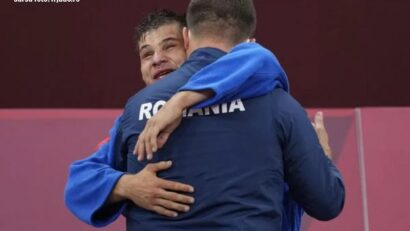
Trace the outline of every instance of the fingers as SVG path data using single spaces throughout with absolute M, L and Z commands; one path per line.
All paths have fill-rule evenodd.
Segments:
M 320 144 L 322 147 L 326 156 L 330 159 L 332 159 L 332 151 L 329 144 L 329 140 L 327 132 L 325 126 L 324 122 L 323 113 L 322 111 L 318 111 L 315 115 L 314 119 L 314 123 L 312 123 L 312 124 L 316 131 Z
M 178 215 L 178 213 L 177 212 L 166 209 L 164 207 L 160 206 L 154 206 L 153 205 L 152 210 L 155 212 L 161 215 L 162 215 L 170 217 L 177 217 Z
M 156 152 L 158 148 L 157 145 L 157 138 L 159 131 L 157 127 L 153 126 L 152 125 L 146 134 L 146 141 L 144 141 L 148 144 L 146 145 L 147 157 L 148 160 L 151 160 L 153 156 L 153 152 Z
M 174 192 L 163 190 L 162 189 L 158 197 L 168 200 L 185 204 L 192 204 L 194 203 L 194 199 L 193 197 L 182 194 L 181 194 Z
M 173 201 L 160 198 L 156 199 L 156 204 L 161 206 L 167 209 L 175 211 L 183 212 L 187 212 L 190 210 L 190 206 L 184 204 L 178 203 Z
M 158 183 L 160 187 L 165 189 L 174 191 L 187 192 L 191 193 L 194 192 L 194 188 L 192 186 L 185 184 L 177 182 L 160 179 L 159 179 Z
M 125 198 L 132 200 L 135 204 L 142 208 L 153 211 L 159 214 L 170 217 L 176 217 L 181 212 L 188 212 L 191 204 L 194 203 L 194 197 L 182 194 L 195 191 L 192 186 L 186 184 L 160 179 L 156 173 L 170 168 L 172 165 L 172 161 L 160 161 L 162 162 L 146 164 L 146 167 L 136 174 L 132 176 L 130 176 L 132 180 L 122 181 L 127 183 Z
M 154 205 L 153 205 L 151 209 L 159 214 L 171 217 L 175 217 L 178 216 L 178 212 L 187 212 L 190 210 L 190 206 L 187 204 L 192 204 L 195 200 L 191 197 L 176 193 L 163 190 L 161 190 L 161 191 L 157 196 L 159 197 L 153 200 Z
M 158 189 L 153 192 L 152 196 L 154 197 L 151 203 L 153 203 L 152 210 L 160 214 L 165 216 L 174 217 L 178 216 L 178 212 L 187 212 L 191 209 L 189 205 L 194 203 L 194 199 L 193 197 L 178 193 L 165 190 L 167 189 L 186 192 L 193 192 L 193 187 L 185 184 L 163 180 L 159 180 L 157 184 Z
M 167 141 L 170 135 L 170 133 L 168 132 L 162 132 L 158 137 L 158 148 L 162 148 Z
M 146 125 L 144 129 L 141 133 L 138 138 L 136 147 L 134 150 L 135 153 L 135 149 L 137 149 L 136 152 L 139 161 L 140 161 L 144 160 L 146 152 L 148 156 L 150 153 L 152 157 L 152 153 L 149 152 L 150 148 L 146 141 L 147 133 L 148 128 L 149 130 L 150 124 L 150 120 L 148 120 Z
M 145 151 L 145 142 L 144 144 L 143 139 L 145 132 L 145 127 L 144 129 L 139 136 L 135 147 L 134 148 L 133 154 L 136 155 L 137 155 L 139 161 L 142 161 L 144 159 Z
M 139 137 L 136 144 L 136 145 L 133 152 L 134 155 L 137 155 L 138 160 L 141 161 L 142 161 L 144 157 L 143 155 L 145 151 L 145 147 L 143 143 L 141 141 Z
M 169 136 L 176 128 L 180 124 L 182 117 L 182 109 L 176 109 L 168 104 L 171 100 L 163 106 L 153 117 L 148 120 L 144 129 L 139 136 L 136 147 L 134 149 L 134 154 L 138 155 L 138 160 L 142 161 L 145 157 L 150 161 L 153 157 L 153 153 L 157 151 L 161 147 L 164 145 Z M 168 135 L 161 137 L 158 136 L 162 133 L 166 133 Z
M 152 117 L 150 120 L 148 120 L 146 125 L 144 129 L 142 134 L 140 135 L 139 140 L 140 138 L 143 146 L 144 144 L 145 153 L 139 153 L 139 155 L 143 155 L 146 154 L 147 156 L 147 159 L 149 159 L 148 157 L 152 157 L 152 148 L 149 142 L 146 142 L 149 136 L 148 132 L 149 133 L 153 119 Z M 144 159 L 142 156 L 142 160 Z
M 172 161 L 160 161 L 162 162 L 155 163 L 151 163 L 146 165 L 146 170 L 150 171 L 155 173 L 159 171 L 165 170 L 171 167 L 172 165 Z
M 149 120 L 148 120 L 146 125 L 144 129 L 141 133 L 138 138 L 137 143 L 134 149 L 134 154 L 138 155 L 138 160 L 141 161 L 145 158 L 145 154 L 148 160 L 150 160 L 153 158 L 153 152 L 156 152 L 158 149 L 157 142 L 157 138 L 159 131 L 158 126 L 156 126 L 156 122 L 155 117 L 154 117 Z
M 314 119 L 315 127 L 318 128 L 324 128 L 323 115 L 324 114 L 320 111 L 316 113 Z

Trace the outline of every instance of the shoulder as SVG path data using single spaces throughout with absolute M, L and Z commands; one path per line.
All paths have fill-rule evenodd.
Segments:
M 270 93 L 272 100 L 273 104 L 281 110 L 287 111 L 288 110 L 303 109 L 301 105 L 298 101 L 282 88 L 276 88 Z
M 277 119 L 283 120 L 296 119 L 302 117 L 306 117 L 306 113 L 304 109 L 300 103 L 287 92 L 281 88 L 277 88 L 272 91 L 270 95 L 272 104 L 272 110 Z
M 311 123 L 308 117 L 306 112 L 300 103 L 289 94 L 281 88 L 277 88 L 270 94 L 272 105 L 271 109 L 272 117 L 272 121 L 273 125 L 278 132 L 280 139 L 283 144 L 287 144 L 292 140 L 294 141 L 299 139 L 305 135 L 310 133 L 312 129 Z
M 272 57 L 273 55 L 273 53 L 269 50 L 261 45 L 255 42 L 244 42 L 242 43 L 241 43 L 232 48 L 232 49 L 228 54 L 233 53 L 231 54 L 237 53 L 253 55 L 261 55 L 267 57 Z

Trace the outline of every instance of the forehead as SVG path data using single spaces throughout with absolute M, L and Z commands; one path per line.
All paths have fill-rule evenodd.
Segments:
M 141 38 L 138 44 L 140 50 L 142 47 L 151 46 L 155 46 L 159 45 L 162 41 L 168 38 L 175 38 L 182 41 L 182 28 L 179 23 L 173 22 L 175 23 L 170 23 L 163 25 L 162 25 L 155 29 L 151 29 L 141 36 Z

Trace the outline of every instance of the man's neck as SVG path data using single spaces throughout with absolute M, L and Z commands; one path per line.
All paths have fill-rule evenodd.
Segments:
M 199 39 L 195 40 L 191 40 L 190 45 L 190 46 L 187 52 L 188 54 L 188 56 L 194 51 L 201 48 L 210 47 L 219 49 L 223 51 L 228 52 L 232 49 L 234 45 L 231 43 L 230 43 L 223 41 L 217 41 L 213 39 Z

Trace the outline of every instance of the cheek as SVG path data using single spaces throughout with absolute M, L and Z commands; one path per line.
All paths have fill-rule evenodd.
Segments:
M 142 77 L 142 79 L 145 84 L 145 85 L 149 85 L 153 83 L 154 80 L 148 76 L 147 76 L 143 74 Z
M 174 61 L 177 66 L 180 66 L 186 59 L 186 53 L 184 52 L 179 52 L 175 54 Z
M 145 63 L 141 63 L 141 72 L 143 75 L 144 76 L 148 74 L 149 72 L 149 65 L 148 65 Z
M 149 65 L 147 65 L 141 64 L 141 69 L 142 79 L 145 80 L 143 81 L 147 83 L 147 81 L 150 81 L 151 77 Z

